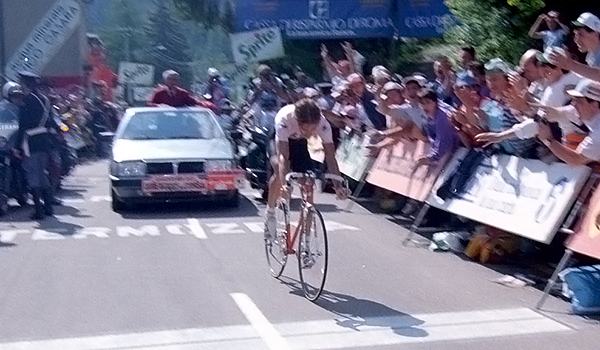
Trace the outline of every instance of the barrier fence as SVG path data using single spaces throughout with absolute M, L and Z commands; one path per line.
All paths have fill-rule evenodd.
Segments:
M 560 271 L 565 267 L 575 252 L 600 260 L 600 185 L 600 174 L 594 173 L 587 167 L 575 167 L 562 163 L 545 163 L 539 160 L 527 159 L 506 155 L 493 155 L 485 158 L 464 175 L 464 185 L 459 195 L 447 197 L 440 189 L 450 183 L 449 179 L 457 173 L 457 168 L 462 164 L 469 153 L 467 149 L 459 149 L 445 161 L 440 161 L 436 166 L 424 166 L 415 170 L 415 163 L 428 152 L 429 146 L 422 142 L 403 141 L 380 152 L 376 159 L 369 158 L 367 148 L 368 140 L 359 135 L 342 138 L 336 156 L 342 173 L 350 178 L 377 186 L 416 200 L 424 204 L 413 225 L 406 242 L 414 232 L 431 206 L 544 244 L 550 244 L 561 227 L 572 234 L 566 242 L 565 253 L 536 307 L 541 308 Z M 582 216 L 573 232 L 569 231 L 577 216 Z

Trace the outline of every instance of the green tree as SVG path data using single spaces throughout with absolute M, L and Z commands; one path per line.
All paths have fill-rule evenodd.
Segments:
M 177 20 L 172 9 L 169 6 L 168 2 L 156 0 L 154 3 L 156 8 L 150 13 L 148 23 L 145 29 L 145 33 L 148 39 L 147 51 L 152 59 L 156 67 L 155 72 L 156 81 L 161 81 L 161 75 L 164 70 L 171 69 L 178 71 L 181 75 L 183 84 L 188 87 L 193 80 L 192 65 L 191 58 L 189 53 L 190 49 L 186 36 L 182 33 L 182 23 Z
M 231 32 L 232 28 L 233 20 L 235 13 L 234 7 L 235 5 L 233 0 L 174 0 L 174 3 L 177 9 L 184 15 L 186 19 L 192 20 L 206 28 L 210 28 L 219 27 L 223 29 L 227 32 Z
M 444 37 L 448 43 L 458 45 L 468 44 L 474 46 L 478 53 L 478 59 L 482 61 L 495 57 L 499 57 L 511 63 L 516 63 L 523 52 L 532 46 L 532 41 L 527 35 L 527 31 L 545 4 L 544 0 L 446 0 L 447 5 L 458 20 L 456 24 L 448 28 Z
M 113 69 L 117 69 L 119 62 L 129 60 L 134 60 L 142 62 L 147 62 L 151 59 L 147 56 L 146 50 L 148 43 L 144 30 L 147 22 L 147 18 L 141 8 L 137 6 L 135 2 L 124 0 L 114 0 L 109 4 L 107 12 L 106 20 L 98 30 L 98 34 L 103 41 L 109 53 L 109 63 Z

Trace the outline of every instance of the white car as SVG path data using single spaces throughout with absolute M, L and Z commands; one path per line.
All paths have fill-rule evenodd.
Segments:
M 168 201 L 222 200 L 233 206 L 238 205 L 239 197 L 238 189 L 244 184 L 245 173 L 237 166 L 232 143 L 219 125 L 212 111 L 202 108 L 145 107 L 127 109 L 114 136 L 110 169 L 112 204 L 113 210 L 118 211 L 125 209 L 127 204 Z

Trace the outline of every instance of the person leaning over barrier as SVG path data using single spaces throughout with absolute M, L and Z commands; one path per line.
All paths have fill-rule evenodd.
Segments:
M 389 82 L 383 87 L 381 101 L 379 109 L 387 118 L 388 129 L 383 131 L 376 131 L 372 132 L 376 138 L 382 140 L 375 144 L 367 146 L 372 156 L 377 155 L 381 149 L 395 144 L 405 138 L 415 139 L 415 135 L 422 135 L 421 127 L 425 120 L 424 115 L 418 104 L 418 93 L 421 86 L 416 79 L 407 78 L 404 89 L 400 84 L 393 82 Z
M 420 105 L 427 118 L 423 127 L 424 133 L 420 135 L 419 139 L 430 143 L 431 147 L 428 155 L 418 160 L 414 167 L 415 170 L 424 165 L 435 164 L 444 157 L 458 147 L 460 142 L 457 134 L 450 122 L 446 113 L 442 111 L 439 107 L 438 97 L 434 91 L 429 89 L 424 89 L 419 92 Z
M 565 92 L 574 88 L 581 79 L 578 75 L 564 70 L 552 64 L 549 60 L 549 54 L 553 48 L 549 48 L 542 55 L 540 52 L 537 56 L 537 63 L 541 70 L 546 87 L 540 99 L 539 104 L 550 107 L 560 107 L 564 106 L 571 100 L 571 96 Z M 483 133 L 476 136 L 476 140 L 485 144 L 497 143 L 511 138 L 528 139 L 536 137 L 538 133 L 538 125 L 534 117 L 543 113 L 529 104 L 524 95 L 518 92 L 511 92 L 509 95 L 513 108 L 518 109 L 524 114 L 530 117 L 509 129 L 499 133 Z M 572 148 L 576 148 L 579 142 L 581 142 L 585 136 L 587 128 L 582 129 L 581 122 L 575 123 L 569 120 L 547 120 L 558 123 L 558 126 L 562 132 L 563 141 Z
M 576 88 L 567 92 L 573 99 L 572 103 L 581 121 L 589 128 L 590 132 L 576 149 L 571 149 L 554 138 L 548 124 L 542 121 L 539 123 L 539 130 L 538 137 L 550 150 L 555 155 L 564 162 L 574 166 L 589 165 L 600 162 L 600 82 L 585 79 L 580 82 Z M 562 116 L 576 122 L 577 118 L 569 109 L 558 109 L 550 107 L 542 107 L 548 115 L 551 115 L 555 118 L 560 118 L 558 115 L 567 113 Z

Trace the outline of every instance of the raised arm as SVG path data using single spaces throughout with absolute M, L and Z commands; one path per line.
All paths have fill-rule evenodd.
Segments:
M 528 33 L 529 36 L 534 39 L 541 39 L 543 38 L 541 32 L 538 31 L 541 24 L 546 18 L 546 14 L 540 14 L 530 29 Z

